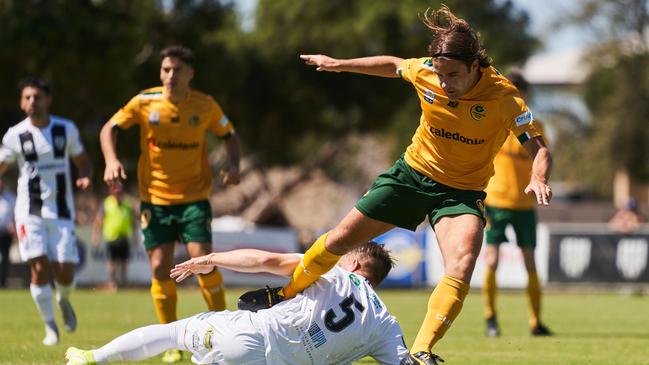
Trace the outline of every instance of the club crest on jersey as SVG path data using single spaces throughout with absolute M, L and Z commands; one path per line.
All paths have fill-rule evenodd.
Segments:
M 32 141 L 28 140 L 27 140 L 23 142 L 22 147 L 25 154 L 29 154 L 34 153 L 34 144 Z
M 433 104 L 435 97 L 435 93 L 432 91 L 428 89 L 425 89 L 423 95 L 424 100 L 430 104 Z
M 486 117 L 486 112 L 485 107 L 481 104 L 475 104 L 471 106 L 470 113 L 471 116 L 474 120 L 478 121 L 483 118 Z
M 190 125 L 194 127 L 198 126 L 200 123 L 200 116 L 198 114 L 191 116 L 191 118 L 189 120 Z
M 516 117 L 515 120 L 516 126 L 520 126 L 525 124 L 529 124 L 533 119 L 533 117 L 531 111 L 528 111 Z
M 65 136 L 55 136 L 53 141 L 54 147 L 58 150 L 62 150 L 64 149 L 66 140 L 65 141 Z
M 154 110 L 149 112 L 148 121 L 149 124 L 154 125 L 158 125 L 160 121 L 160 114 L 159 112 Z

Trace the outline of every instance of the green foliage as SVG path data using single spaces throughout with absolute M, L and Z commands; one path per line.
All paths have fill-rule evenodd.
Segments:
M 266 113 L 262 128 L 254 117 L 255 110 L 247 109 L 242 117 L 243 121 L 255 120 L 255 127 L 260 133 L 246 135 L 249 141 L 266 151 L 265 160 L 269 162 L 297 162 L 315 149 L 317 144 L 291 149 L 291 144 L 299 140 L 310 139 L 316 141 L 332 140 L 350 132 L 385 131 L 396 136 L 396 147 L 406 145 L 419 122 L 418 101 L 411 87 L 406 83 L 361 75 L 318 73 L 298 59 L 299 54 L 323 53 L 338 58 L 345 58 L 389 54 L 406 58 L 426 56 L 430 35 L 418 17 L 430 7 L 437 8 L 441 3 L 421 0 L 391 1 L 359 0 L 313 1 L 263 0 L 258 4 L 256 29 L 248 39 L 250 46 L 259 52 L 264 77 L 257 77 L 258 73 L 246 74 L 265 95 L 252 92 L 256 105 Z M 496 60 L 496 64 L 503 66 L 522 61 L 537 43 L 527 31 L 528 16 L 514 10 L 511 2 L 481 1 L 451 1 L 445 3 L 461 17 L 466 17 L 482 34 L 487 48 Z M 281 138 L 267 138 L 274 131 L 281 132 Z M 400 147 L 394 154 L 403 152 Z
M 429 34 L 418 17 L 429 7 L 438 8 L 442 2 L 423 0 L 312 0 L 308 1 L 259 0 L 254 27 L 247 33 L 240 28 L 233 1 L 206 0 L 76 1 L 0 0 L 0 77 L 7 86 L 0 90 L 0 118 L 13 124 L 21 118 L 17 105 L 16 85 L 19 79 L 29 75 L 44 77 L 52 82 L 54 94 L 53 112 L 77 121 L 100 176 L 103 163 L 97 146 L 97 135 L 100 127 L 114 112 L 140 90 L 159 84 L 159 50 L 167 45 L 181 43 L 193 49 L 196 57 L 194 86 L 215 96 L 235 124 L 242 138 L 245 155 L 254 155 L 265 164 L 300 163 L 326 142 L 335 141 L 352 132 L 381 131 L 392 134 L 397 131 L 397 147 L 406 144 L 420 119 L 416 98 L 408 83 L 365 76 L 318 73 L 298 59 L 300 53 L 327 53 L 339 58 L 386 54 L 407 57 L 425 57 Z M 528 16 L 515 10 L 510 1 L 455 0 L 446 2 L 459 16 L 467 18 L 481 33 L 487 48 L 499 67 L 522 61 L 537 43 L 528 33 Z M 121 135 L 120 154 L 133 176 L 136 157 L 131 146 L 137 145 L 137 132 Z
M 569 136 L 558 143 L 574 143 L 572 165 L 582 166 L 591 165 L 590 169 L 577 178 L 602 194 L 610 194 L 613 171 L 626 170 L 635 181 L 649 182 L 649 166 L 646 162 L 649 158 L 649 131 L 646 127 L 646 122 L 649 118 L 649 52 L 645 39 L 648 39 L 649 0 L 590 0 L 584 1 L 578 14 L 572 18 L 573 23 L 591 28 L 600 42 L 598 46 L 594 47 L 587 61 L 592 70 L 589 78 L 583 88 L 584 99 L 593 116 L 592 125 L 583 125 L 580 131 L 586 138 L 575 140 Z

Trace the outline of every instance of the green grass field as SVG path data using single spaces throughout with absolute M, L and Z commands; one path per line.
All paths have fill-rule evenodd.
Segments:
M 503 336 L 497 339 L 486 338 L 483 333 L 482 299 L 478 291 L 469 295 L 462 313 L 444 339 L 434 349 L 446 360 L 445 364 L 472 365 L 538 365 L 599 364 L 632 365 L 649 364 L 649 297 L 608 294 L 546 294 L 544 301 L 545 321 L 557 335 L 550 338 L 532 338 L 527 329 L 526 300 L 523 294 L 503 294 L 499 296 L 499 314 Z M 114 337 L 134 328 L 156 322 L 148 290 L 126 290 L 115 294 L 90 290 L 78 290 L 73 297 L 79 320 L 78 331 L 72 335 L 62 334 L 60 345 L 49 348 L 40 344 L 44 332 L 28 290 L 0 290 L 0 364 L 64 364 L 63 355 L 66 348 L 72 345 L 84 348 L 100 346 Z M 429 291 L 382 290 L 380 295 L 400 321 L 408 341 L 412 341 L 424 315 Z M 197 290 L 182 289 L 179 294 L 179 315 L 186 317 L 204 310 L 204 303 Z M 243 292 L 240 288 L 228 292 L 229 307 L 233 307 L 237 296 Z M 140 364 L 160 364 L 159 358 L 153 358 Z M 360 364 L 374 364 L 370 359 L 364 359 Z M 181 364 L 191 364 L 188 358 Z

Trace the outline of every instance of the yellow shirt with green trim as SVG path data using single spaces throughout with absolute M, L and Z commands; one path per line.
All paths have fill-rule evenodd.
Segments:
M 205 144 L 207 131 L 224 138 L 235 133 L 233 126 L 216 101 L 211 96 L 192 89 L 187 98 L 178 104 L 174 104 L 164 96 L 162 86 L 145 90 L 133 98 L 111 118 L 110 123 L 124 130 L 136 125 L 140 126 L 140 148 L 141 152 L 138 163 L 138 173 L 139 189 L 141 200 L 157 205 L 169 205 L 190 203 L 210 198 L 212 177 Z
M 529 183 L 533 160 L 527 151 L 513 134 L 510 134 L 494 159 L 494 175 L 492 176 L 486 189 L 487 195 L 485 203 L 490 206 L 504 209 L 519 210 L 526 210 L 533 209 L 536 205 L 536 199 L 534 195 L 525 194 L 524 190 Z M 535 119 L 538 128 L 543 132 L 543 124 Z
M 541 134 L 533 121 L 532 115 L 514 85 L 492 67 L 482 68 L 480 80 L 468 93 L 454 103 L 450 102 L 440 85 L 439 79 L 432 66 L 431 58 L 419 58 L 403 60 L 398 70 L 399 75 L 414 86 L 419 97 L 422 111 L 419 125 L 405 154 L 405 160 L 414 169 L 440 183 L 458 189 L 479 191 L 484 189 L 493 173 L 493 159 L 510 132 L 514 133 L 522 143 Z

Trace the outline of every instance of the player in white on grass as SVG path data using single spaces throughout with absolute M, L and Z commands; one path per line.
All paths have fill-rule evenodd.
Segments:
M 382 245 L 369 242 L 344 255 L 338 265 L 293 299 L 282 302 L 269 309 L 256 312 L 242 311 L 205 312 L 189 318 L 170 323 L 139 328 L 117 338 L 99 349 L 86 351 L 72 347 L 65 352 L 69 365 L 100 364 L 116 361 L 128 361 L 146 359 L 171 348 L 192 351 L 192 362 L 199 364 L 277 364 L 348 364 L 365 356 L 371 356 L 382 364 L 397 364 L 408 355 L 400 326 L 373 289 L 385 278 L 394 262 Z M 273 253 L 259 250 L 245 249 L 208 254 L 177 265 L 170 274 L 179 282 L 193 274 L 209 272 L 216 266 L 242 272 L 266 272 L 286 276 L 291 275 L 301 259 L 301 255 Z
M 39 312 L 45 324 L 45 337 L 42 343 L 49 346 L 58 343 L 59 334 L 54 315 L 53 292 L 50 284 L 53 272 L 57 303 L 62 313 L 65 329 L 69 332 L 75 331 L 77 320 L 69 298 L 74 286 L 74 266 L 79 261 L 76 243 L 74 220 L 75 215 L 72 193 L 70 158 L 79 171 L 75 183 L 77 187 L 85 190 L 89 187 L 92 169 L 80 139 L 78 130 L 72 121 L 48 114 L 51 100 L 49 84 L 39 79 L 27 79 L 20 82 L 20 106 L 27 118 L 9 129 L 3 137 L 0 149 L 0 177 L 11 163 L 17 162 L 19 173 L 15 214 L 16 229 L 19 240 L 19 249 L 22 259 L 29 262 L 31 273 L 30 291 Z

